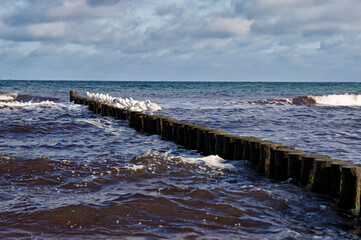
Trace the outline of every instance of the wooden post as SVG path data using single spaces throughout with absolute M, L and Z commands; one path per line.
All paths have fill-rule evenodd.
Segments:
M 245 136 L 239 136 L 237 137 L 236 137 L 234 145 L 234 159 L 238 160 L 242 160 L 243 158 L 244 145 L 245 139 L 249 138 Z
M 237 137 L 240 137 L 237 135 L 226 135 L 224 141 L 224 148 L 223 150 L 224 154 L 224 158 L 230 160 L 234 160 L 235 154 L 235 142 Z
M 144 116 L 144 132 L 146 133 L 150 133 L 151 131 L 151 121 L 150 116 L 152 115 L 146 114 Z
M 184 139 L 185 123 L 180 121 L 175 124 L 177 126 L 176 129 L 176 143 L 179 145 L 184 146 Z
M 250 142 L 256 139 L 256 138 L 249 137 L 244 140 L 243 155 L 242 159 L 245 160 L 250 160 Z
M 224 148 L 225 138 L 226 134 L 222 133 L 217 133 L 216 136 L 215 150 L 215 154 L 218 155 L 218 156 L 223 158 L 224 156 Z
M 342 169 L 342 181 L 340 197 L 337 205 L 338 205 L 339 208 L 347 210 L 351 213 L 355 215 L 359 215 L 360 209 L 360 197 L 361 175 L 361 168 L 358 166 L 343 166 Z
M 336 162 L 332 162 L 330 168 L 330 176 L 332 176 L 329 183 L 328 183 L 330 186 L 330 191 L 329 196 L 334 199 L 339 199 L 341 189 L 342 181 L 342 167 L 345 166 L 351 166 L 354 164 L 351 162 L 341 162 L 343 163 Z
M 288 155 L 288 168 L 287 177 L 289 180 L 290 178 L 293 183 L 298 183 L 299 179 L 300 179 L 301 169 L 302 159 L 303 153 L 291 152 Z
M 207 133 L 210 129 L 210 127 L 208 126 L 198 126 L 196 129 L 197 136 L 196 147 L 197 151 L 206 155 L 205 150 L 206 152 L 206 137 Z
M 249 141 L 250 153 L 250 160 L 255 168 L 258 169 L 258 168 L 260 164 L 260 152 L 261 143 L 269 143 L 269 141 L 263 141 L 259 139 L 252 139 Z
M 216 134 L 220 134 L 225 133 L 221 130 L 217 129 L 212 129 L 207 131 L 206 130 L 205 143 L 205 155 L 214 155 L 216 154 L 215 150 L 216 142 Z
M 326 156 L 321 156 L 314 154 L 306 154 L 304 155 L 303 155 L 301 167 L 300 181 L 301 185 L 305 185 L 310 184 L 312 185 L 313 181 L 313 177 L 314 165 L 315 159 L 326 159 L 330 157 Z
M 197 143 L 198 139 L 196 138 L 198 138 L 197 131 L 198 127 L 200 127 L 200 126 L 196 124 L 192 124 L 189 128 L 189 133 L 188 148 L 191 149 L 196 150 L 197 148 Z
M 172 139 L 173 141 L 172 136 L 173 125 L 175 121 L 173 118 L 167 117 L 163 119 L 162 120 L 162 138 L 171 141 Z
M 73 91 L 70 91 L 70 102 L 73 102 L 74 101 L 74 97 L 75 97 L 77 93 L 74 89 Z
M 158 135 L 162 135 L 162 130 L 163 132 L 162 127 L 163 129 L 162 121 L 165 117 L 161 115 L 157 115 L 156 121 L 157 123 L 157 128 L 156 132 Z
M 291 152 L 303 153 L 299 150 L 294 150 L 293 148 L 287 147 L 280 147 L 276 149 L 275 150 L 275 160 L 274 173 L 274 177 L 276 180 L 283 181 L 287 180 L 288 170 L 288 154 Z
M 260 161 L 258 171 L 260 174 L 269 178 L 273 178 L 274 168 L 274 150 L 283 145 L 279 143 L 277 143 L 261 142 L 260 147 Z M 273 160 L 271 165 L 271 159 L 273 155 Z M 272 171 L 269 170 L 272 169 Z
M 314 192 L 325 194 L 330 194 L 331 190 L 331 183 L 334 176 L 331 175 L 331 164 L 335 162 L 340 163 L 341 163 L 341 160 L 327 159 L 316 159 L 314 163 L 314 173 L 313 171 L 314 178 L 312 183 L 311 190 Z

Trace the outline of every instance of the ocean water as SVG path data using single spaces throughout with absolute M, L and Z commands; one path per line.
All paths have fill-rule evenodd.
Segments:
M 293 146 L 306 152 L 328 155 L 333 158 L 361 164 L 361 83 L 258 83 L 236 82 L 114 82 L 92 81 L 12 81 L 0 81 L 0 239 L 226 239 L 357 239 L 360 232 L 358 222 L 338 212 L 333 201 L 325 196 L 310 193 L 308 189 L 284 182 L 280 183 L 265 179 L 253 172 L 245 161 L 226 161 L 215 156 L 204 157 L 195 151 L 185 149 L 173 143 L 161 140 L 159 136 L 142 134 L 128 127 L 127 122 L 99 116 L 89 112 L 86 107 L 69 103 L 69 90 L 75 90 L 85 97 L 87 91 L 107 94 L 116 97 L 150 100 L 164 108 L 159 114 L 208 126 L 223 129 L 229 133 L 256 137 Z

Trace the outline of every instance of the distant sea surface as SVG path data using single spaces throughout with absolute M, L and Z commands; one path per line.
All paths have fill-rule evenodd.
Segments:
M 95 81 L 23 81 L 1 80 L 0 85 L 0 239 L 319 239 L 357 239 L 360 233 L 359 224 L 337 212 L 333 201 L 324 196 L 310 193 L 308 189 L 284 182 L 280 183 L 265 179 L 258 175 L 243 161 L 226 161 L 216 156 L 205 157 L 194 151 L 185 149 L 172 142 L 162 141 L 158 135 L 151 136 L 139 133 L 128 127 L 127 122 L 92 114 L 86 107 L 69 103 L 69 90 L 77 90 L 78 94 L 86 96 L 86 92 L 109 94 L 114 97 L 131 98 L 138 100 L 151 100 L 163 108 L 160 114 L 178 119 L 222 129 L 232 134 L 255 137 L 292 146 L 305 151 L 361 164 L 361 83 L 260 83 L 238 82 L 117 82 Z

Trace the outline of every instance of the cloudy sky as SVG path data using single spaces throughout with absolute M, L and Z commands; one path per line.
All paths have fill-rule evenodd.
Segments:
M 0 0 L 0 78 L 25 79 L 142 80 L 190 80 L 253 81 L 361 81 L 361 0 L 355 0 L 169 0 Z

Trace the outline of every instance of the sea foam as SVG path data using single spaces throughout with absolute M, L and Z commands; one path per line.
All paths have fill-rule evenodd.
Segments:
M 18 94 L 16 93 L 0 93 L 0 101 L 14 101 L 18 96 Z
M 224 163 L 227 161 L 217 155 L 210 155 L 208 156 L 195 158 L 191 158 L 181 157 L 182 160 L 188 163 L 195 164 L 205 164 L 211 167 L 222 169 L 234 169 L 234 165 L 228 163 Z
M 339 94 L 332 94 L 334 95 L 314 96 L 309 96 L 316 100 L 316 105 L 339 106 L 361 106 L 361 95 L 353 94 L 343 94 L 337 95 Z
M 361 106 L 361 95 L 354 94 L 350 94 L 346 93 L 347 94 L 336 94 L 317 96 L 307 95 L 309 96 L 300 96 L 292 98 L 270 99 L 259 101 L 252 101 L 247 103 L 256 104 L 276 104 L 287 105 L 310 106 Z

